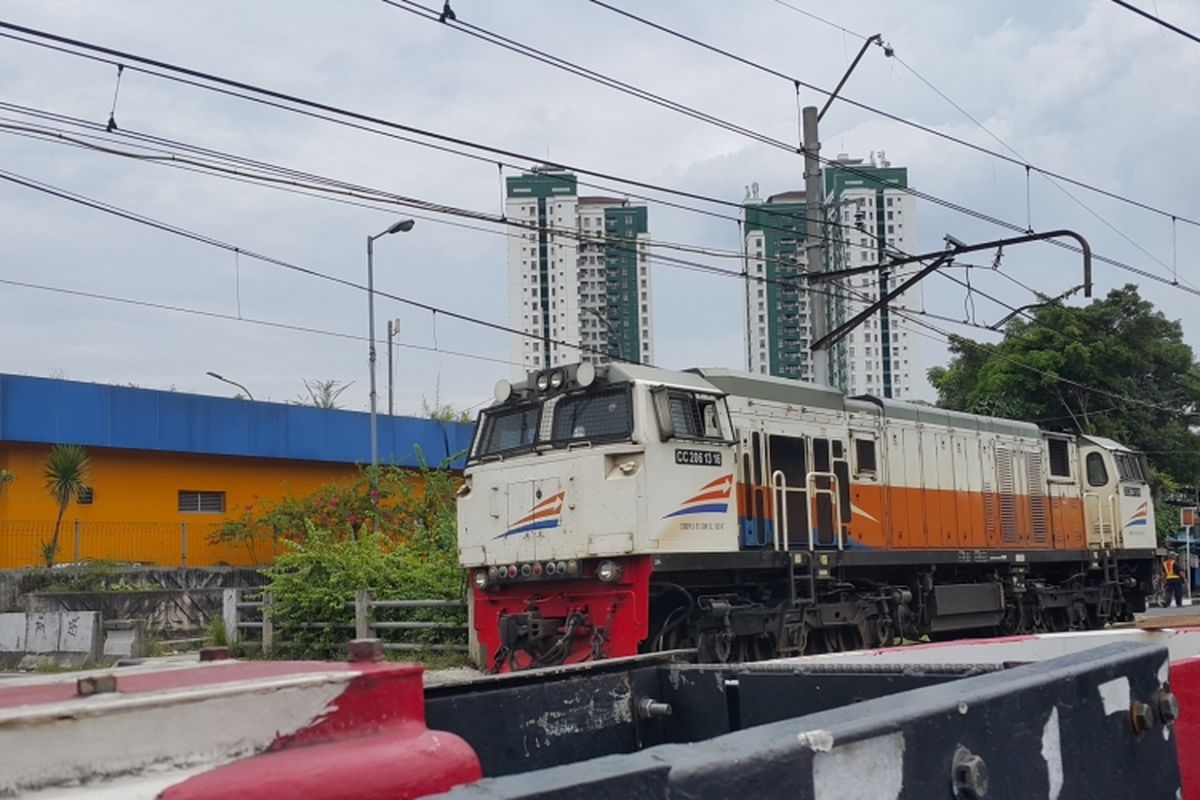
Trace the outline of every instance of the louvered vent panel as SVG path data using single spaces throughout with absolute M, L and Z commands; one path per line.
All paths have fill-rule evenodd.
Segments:
M 985 516 L 985 526 L 987 541 L 989 544 L 994 541 L 997 529 L 996 518 L 996 508 L 995 497 L 991 483 L 985 480 L 983 483 L 983 496 Z
M 1026 457 L 1026 469 L 1028 498 L 1032 528 L 1033 539 L 1035 543 L 1044 544 L 1047 540 L 1047 525 L 1044 486 L 1043 461 L 1041 452 L 1027 452 Z
M 997 471 L 997 487 L 1001 534 L 1003 543 L 1014 543 L 1018 541 L 1015 496 L 1013 455 L 1012 451 L 1005 448 L 996 447 Z

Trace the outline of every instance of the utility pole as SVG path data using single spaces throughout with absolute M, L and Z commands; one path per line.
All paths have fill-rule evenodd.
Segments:
M 388 416 L 394 416 L 394 378 L 393 355 L 393 339 L 399 335 L 400 329 L 400 319 L 388 320 L 387 325 L 388 374 Z
M 825 288 L 815 286 L 811 275 L 825 271 L 825 251 L 822 228 L 824 220 L 823 191 L 819 156 L 820 146 L 818 131 L 818 109 L 814 106 L 807 106 L 802 112 L 805 164 L 805 171 L 806 261 L 809 313 L 811 321 L 810 342 L 822 341 L 828 331 L 827 297 Z M 811 348 L 813 369 L 812 380 L 820 384 L 830 384 L 829 353 L 825 345 Z

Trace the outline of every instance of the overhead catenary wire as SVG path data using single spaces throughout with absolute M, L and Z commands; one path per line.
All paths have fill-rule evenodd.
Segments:
M 352 280 L 341 278 L 287 261 L 233 245 L 224 241 L 123 209 L 17 175 L 6 170 L 0 169 L 0 179 L 71 202 L 192 240 L 196 242 L 232 252 L 236 249 L 244 256 L 303 274 L 355 289 L 365 291 L 367 287 Z M 544 337 L 491 321 L 436 306 L 381 290 L 375 289 L 375 295 L 430 312 L 440 313 L 450 318 L 503 332 L 544 341 Z M 563 340 L 551 339 L 553 343 L 587 352 L 593 352 L 592 348 Z M 604 355 L 608 352 L 594 351 Z
M 980 153 L 1064 182 L 1162 216 L 1173 216 L 1171 212 L 1049 169 L 1028 163 L 1022 158 L 1016 158 L 899 116 L 876 107 L 839 94 L 837 100 L 846 104 Z M 829 90 L 800 80 L 793 76 L 682 33 L 600 0 L 589 0 L 591 3 L 713 52 L 737 61 L 747 66 L 827 96 L 831 94 Z M 836 24 L 781 0 L 775 1 L 781 5 L 864 40 L 869 37 Z M 1181 221 L 1200 228 L 1200 220 L 1180 217 Z
M 1112 0 L 1115 4 L 1147 19 L 1154 22 L 1159 25 L 1196 43 L 1200 44 L 1200 37 L 1136 6 L 1123 0 Z
M 371 125 L 378 125 L 435 139 L 440 142 L 458 145 L 533 163 L 545 161 L 511 151 L 386 120 L 248 84 L 156 60 L 1 21 L 0 29 L 16 30 L 31 38 L 0 32 L 0 36 L 92 60 L 116 65 L 123 61 L 129 69 L 133 61 L 146 66 L 135 67 L 146 74 L 282 109 L 323 119 L 423 145 L 429 144 L 388 132 L 380 132 Z M 549 162 L 549 166 L 673 195 L 728 206 L 741 207 L 729 200 L 708 198 L 698 193 L 672 189 L 558 162 Z M 914 189 L 904 190 L 917 197 L 1013 230 L 1022 230 L 1019 226 Z M 1190 289 L 1161 276 L 1098 254 L 1093 254 L 1093 259 L 1200 296 L 1200 290 Z M 1078 248 L 1061 241 L 1048 240 L 1055 245 L 1078 252 Z M 325 114 L 348 116 L 352 122 L 331 118 Z M 444 145 L 429 145 L 438 150 L 456 152 Z M 476 161 L 491 161 L 483 156 L 471 155 Z M 852 174 L 857 170 L 838 164 Z M 82 53 L 69 47 L 81 48 L 90 52 Z
M 566 165 L 558 165 L 561 166 L 565 169 L 573 169 L 576 171 L 584 171 L 577 168 L 573 168 Z M 491 327 L 495 327 L 497 328 L 504 329 L 504 326 L 500 326 L 495 324 L 496 323 L 488 323 Z M 395 125 L 395 123 L 384 123 L 386 124 L 390 124 Z M 0 25 L 5 25 L 5 23 L 0 23 Z M 599 173 L 590 173 L 594 175 Z M 637 184 L 633 182 L 632 182 L 630 183 L 634 183 L 635 186 Z M 212 88 L 210 87 L 203 87 L 206 88 Z M 523 336 L 523 332 L 519 332 L 517 333 L 522 333 Z M 572 346 L 577 346 L 575 345 L 569 345 Z M 476 146 L 474 145 L 469 145 L 472 146 Z M 292 110 L 294 109 L 290 109 L 288 110 Z M 604 177 L 608 177 L 610 176 L 606 176 Z M 66 51 L 69 52 L 71 51 Z
M 711 116 L 595 72 L 479 27 L 458 21 L 446 22 L 451 28 L 617 90 L 671 109 L 732 132 L 793 154 L 802 154 L 803 150 L 783 141 Z M 1029 232 L 1030 226 L 1023 227 L 912 187 L 896 186 L 898 190 L 965 215 L 1014 231 Z M 596 0 L 589 0 L 595 3 L 742 62 L 749 63 L 780 77 L 795 80 L 783 74 L 645 20 Z M 1094 260 L 1122 268 L 1146 278 L 1179 288 L 1184 288 L 1172 279 L 1101 256 L 1094 256 Z M 430 20 L 437 19 L 437 12 L 411 0 L 380 0 L 385 4 Z M 823 165 L 837 167 L 850 174 L 871 177 L 868 173 L 833 159 L 817 157 Z M 1075 252 L 1081 252 L 1077 247 L 1068 243 L 1050 239 L 1048 244 Z M 995 152 L 1000 157 L 1029 170 L 1033 166 Z M 1072 183 L 1080 183 L 1046 170 L 1038 171 Z M 1200 288 L 1191 287 L 1191 293 L 1200 296 Z M 1119 197 L 1087 185 L 1093 190 Z M 1119 198 L 1138 205 L 1148 207 L 1125 198 Z M 1165 215 L 1170 213 L 1156 209 L 1157 213 Z M 888 114 L 871 109 L 891 118 Z
M 919 317 L 932 315 L 892 306 L 892 313 L 937 334 L 944 341 L 954 340 L 967 347 L 987 349 L 1003 360 L 1052 380 L 1129 403 L 1177 413 L 1168 406 L 1127 396 L 1060 376 L 995 351 L 994 347 L 960 337 L 955 337 Z M 210 237 L 94 201 L 50 188 L 14 176 L 0 169 L 0 178 L 142 224 L 206 244 L 228 250 L 233 246 Z M 436 310 L 453 318 L 524 336 L 540 337 L 487 321 L 432 306 L 384 292 L 377 292 L 381 296 L 432 311 Z M 243 249 L 239 251 L 252 258 L 361 290 L 366 288 L 354 282 L 335 277 L 279 259 Z M 568 346 L 583 349 L 577 343 L 557 342 Z M 734 277 L 743 278 L 742 274 L 724 271 Z M 826 290 L 820 290 L 820 294 L 831 294 Z M 917 331 L 921 335 L 930 335 Z
M 547 230 L 559 236 L 578 238 L 581 243 L 603 244 L 608 252 L 635 254 L 637 241 L 608 235 L 594 236 L 572 229 L 547 226 Z M 649 257 L 651 262 L 668 266 L 675 266 L 713 274 L 743 278 L 747 277 L 746 273 L 715 268 L 695 262 L 660 254 Z M 507 219 L 503 216 L 490 218 L 486 213 L 442 206 L 437 206 L 439 213 L 455 214 L 481 220 L 538 229 L 538 225 L 518 220 Z M 178 167 L 197 167 L 216 168 L 211 165 L 200 165 L 175 156 L 147 157 L 150 162 Z M 70 144 L 77 144 L 111 155 L 141 157 L 115 149 L 77 142 L 65 136 L 57 136 L 54 141 Z M 981 296 L 1011 311 L 1018 312 L 1015 307 L 984 292 L 975 290 Z M 414 204 L 420 208 L 436 206 L 428 201 L 423 201 L 412 198 L 404 198 L 403 202 Z M 305 173 L 308 179 L 332 185 L 338 183 L 333 180 Z M 958 324 L 969 323 L 938 315 L 940 319 Z M 233 177 L 254 180 L 258 177 L 247 174 L 239 174 Z M 785 282 L 780 279 L 765 279 L 769 283 Z M 504 234 L 516 238 L 522 238 L 523 234 Z M 972 320 L 970 325 L 987 330 L 988 326 L 974 325 Z M 293 189 L 295 185 L 286 187 L 271 186 L 277 188 Z M 292 170 L 286 170 L 290 174 L 302 174 Z M 488 230 L 475 226 L 468 226 L 477 230 Z M 688 249 L 683 245 L 675 244 L 682 249 Z M 0 122 L 0 130 L 6 127 Z M 315 187 L 322 190 L 327 187 Z
M 247 324 L 327 337 L 367 342 L 367 336 L 273 320 L 243 316 L 209 310 L 58 286 L 35 283 L 0 277 L 0 284 L 8 286 L 150 309 Z M 509 360 L 481 354 L 397 341 L 392 341 L 393 346 L 402 349 L 428 352 L 482 361 L 517 366 L 523 365 Z
M 132 70 L 132 62 L 145 65 L 135 68 L 146 74 L 297 113 L 313 116 L 375 133 L 379 133 L 448 152 L 455 152 L 450 148 L 397 136 L 363 124 L 378 125 L 493 154 L 549 166 L 681 197 L 732 207 L 741 207 L 736 202 L 707 197 L 698 193 L 669 188 L 582 167 L 539 158 L 349 110 L 192 69 L 22 26 L 0 20 L 0 29 L 17 31 L 32 39 L 10 33 L 0 33 L 0 37 L 19 41 L 108 64 L 124 63 Z M 907 187 L 903 191 L 947 208 L 1014 231 L 1024 232 L 1022 227 L 944 199 Z M 1094 260 L 1199 296 L 1200 289 L 1181 286 L 1168 278 L 1098 254 L 1092 254 Z M 1050 244 L 1075 252 L 1080 251 L 1070 243 L 1047 239 Z M 331 119 L 323 114 L 334 114 L 348 117 L 355 122 Z M 852 166 L 836 164 L 851 174 L 856 172 Z M 490 163 L 492 159 L 479 155 L 469 157 Z M 1179 221 L 1200 224 L 1179 215 Z M 823 163 L 834 164 L 833 160 L 821 158 Z M 90 51 L 82 53 L 72 47 Z M 789 152 L 795 149 L 785 144 Z

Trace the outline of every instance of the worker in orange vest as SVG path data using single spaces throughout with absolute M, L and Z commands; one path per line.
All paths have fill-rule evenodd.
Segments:
M 1169 608 L 1173 599 L 1177 607 L 1182 607 L 1183 585 L 1183 579 L 1180 574 L 1175 554 L 1171 552 L 1163 562 L 1163 574 L 1166 590 L 1166 606 Z

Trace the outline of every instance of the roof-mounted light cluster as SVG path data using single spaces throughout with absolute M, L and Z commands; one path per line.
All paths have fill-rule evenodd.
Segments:
M 597 380 L 597 370 L 594 364 L 586 363 L 558 367 L 530 373 L 526 381 L 515 386 L 507 380 L 502 380 L 497 383 L 495 389 L 495 398 L 497 403 L 502 404 L 514 399 L 527 399 L 538 396 L 554 394 L 573 389 L 582 389 L 591 385 Z

